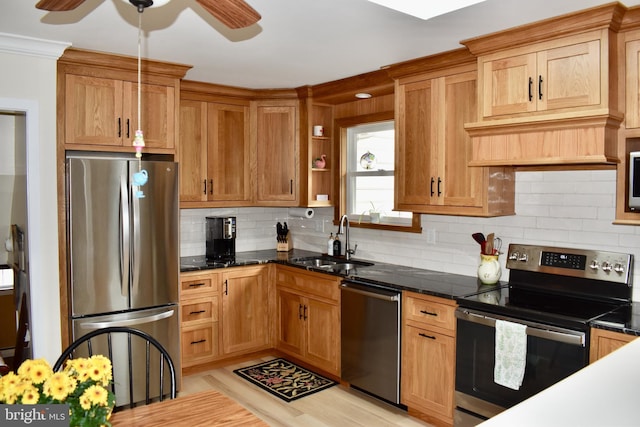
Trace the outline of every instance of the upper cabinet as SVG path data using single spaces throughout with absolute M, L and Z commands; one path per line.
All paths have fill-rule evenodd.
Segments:
M 176 64 L 169 64 L 144 60 L 141 65 L 142 73 L 140 92 L 141 98 L 138 103 L 137 59 L 68 48 L 58 62 L 58 81 L 61 106 L 58 110 L 59 120 L 59 141 L 70 149 L 121 151 L 134 151 L 132 144 L 137 128 L 143 131 L 146 150 L 165 153 L 174 153 L 178 136 L 178 102 L 180 90 L 180 80 L 190 67 Z
M 185 207 L 203 207 L 248 205 L 251 201 L 250 170 L 249 112 L 249 101 L 230 98 L 222 100 L 214 94 L 216 86 L 184 81 L 180 105 L 180 134 L 179 157 L 181 165 L 180 172 L 180 204 Z
M 514 50 L 484 56 L 482 60 L 482 71 L 481 94 L 483 118 L 534 112 L 546 112 L 568 108 L 575 108 L 600 106 L 602 87 L 600 68 L 600 34 L 594 34 L 581 43 L 576 37 L 558 42 L 558 46 L 536 51 L 535 46 L 528 49 Z
M 509 215 L 514 213 L 514 178 L 512 169 L 500 167 L 468 167 L 472 152 L 471 141 L 464 128 L 464 124 L 476 117 L 476 90 L 477 84 L 475 59 L 464 49 L 421 59 L 420 73 L 415 73 L 416 68 L 413 62 L 391 66 L 388 71 L 396 79 L 396 150 L 395 157 L 396 209 L 424 213 L 483 216 Z
M 299 183 L 298 167 L 299 163 L 299 118 L 298 114 L 299 104 L 297 99 L 278 100 L 251 101 L 251 138 L 255 146 L 256 157 L 253 172 L 256 185 L 255 204 L 261 206 L 294 206 L 298 205 Z
M 605 5 L 461 42 L 478 58 L 478 116 L 465 126 L 472 138 L 472 154 L 471 165 L 529 165 L 612 164 L 618 162 L 617 133 L 623 117 L 616 87 L 618 54 L 617 33 L 625 8 L 619 2 Z

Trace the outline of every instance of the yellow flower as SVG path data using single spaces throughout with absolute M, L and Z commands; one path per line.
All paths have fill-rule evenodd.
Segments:
M 25 404 L 37 404 L 40 396 L 37 389 L 34 387 L 30 385 L 30 386 L 26 387 L 23 394 L 22 395 L 22 403 Z
M 90 358 L 91 372 L 91 378 L 95 381 L 101 382 L 103 386 L 107 386 L 112 379 L 112 367 L 111 363 L 109 359 L 101 355 L 95 355 Z
M 82 408 L 86 411 L 91 409 L 91 402 L 86 393 L 86 392 L 79 398 L 79 402 Z
M 98 385 L 92 385 L 83 393 L 82 397 L 87 397 L 92 404 L 103 406 L 107 405 L 108 394 L 106 390 L 102 387 Z
M 9 372 L 8 374 L 0 378 L 0 401 L 9 404 L 14 404 L 17 399 L 17 395 L 18 385 L 20 382 L 20 377 L 13 372 Z
M 53 373 L 52 369 L 48 362 L 44 359 L 37 359 L 33 360 L 27 360 L 20 366 L 18 370 L 18 374 L 22 377 L 30 381 L 34 384 L 41 384 L 47 380 Z
M 46 395 L 50 396 L 59 401 L 63 401 L 75 388 L 75 382 L 64 373 L 60 372 L 54 374 L 45 382 L 43 390 Z

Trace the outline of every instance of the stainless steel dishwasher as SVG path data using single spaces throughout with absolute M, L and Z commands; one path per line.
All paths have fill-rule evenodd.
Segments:
M 346 279 L 341 286 L 341 377 L 353 387 L 383 399 L 396 405 L 400 405 L 400 317 L 401 293 L 397 290 L 370 285 Z

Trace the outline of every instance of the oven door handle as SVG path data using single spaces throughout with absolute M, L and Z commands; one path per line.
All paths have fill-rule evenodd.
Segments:
M 458 308 L 456 311 L 456 318 L 495 328 L 495 324 L 498 319 L 525 325 L 527 335 L 558 342 L 586 347 L 586 335 L 584 332 L 571 330 L 552 326 L 545 325 L 538 323 L 525 321 L 517 319 L 499 316 L 493 317 L 481 312 L 475 312 L 471 310 Z

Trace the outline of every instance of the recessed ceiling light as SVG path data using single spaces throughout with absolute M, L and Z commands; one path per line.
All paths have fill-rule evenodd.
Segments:
M 433 2 L 435 1 L 399 0 L 369 0 L 369 1 L 412 16 L 425 20 L 457 10 L 475 4 L 482 2 L 486 0 L 452 0 Z
M 356 98 L 363 99 L 367 99 L 372 97 L 373 96 L 369 93 L 356 93 L 355 96 Z

